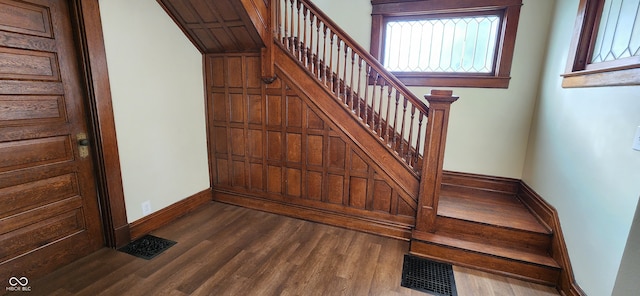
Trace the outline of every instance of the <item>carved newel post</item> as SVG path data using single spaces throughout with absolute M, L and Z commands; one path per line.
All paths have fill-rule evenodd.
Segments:
M 429 103 L 428 118 L 428 122 L 425 141 L 425 149 L 420 184 L 418 205 L 415 230 L 419 232 L 431 232 L 435 231 L 435 224 L 443 170 L 444 155 L 450 107 L 452 103 L 456 101 L 458 97 L 452 95 L 453 92 L 449 90 L 432 90 L 430 94 L 424 96 Z

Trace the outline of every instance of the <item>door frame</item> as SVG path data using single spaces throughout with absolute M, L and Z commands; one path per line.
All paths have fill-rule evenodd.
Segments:
M 105 243 L 109 247 L 118 248 L 131 242 L 130 229 L 127 219 L 116 133 L 106 55 L 98 0 L 71 0 L 70 5 L 71 19 L 80 68 L 84 97 L 84 103 L 87 110 L 87 122 L 93 151 L 92 155 L 95 165 L 95 174 L 98 199 Z

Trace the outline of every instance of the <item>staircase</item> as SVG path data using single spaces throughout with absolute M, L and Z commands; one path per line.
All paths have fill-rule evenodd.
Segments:
M 487 188 L 481 188 L 464 181 L 472 175 L 451 173 L 448 179 L 443 182 L 435 232 L 414 232 L 411 243 L 410 252 L 417 255 L 451 263 L 553 286 L 557 284 L 561 270 L 557 262 L 550 256 L 553 231 L 538 219 L 517 195 L 517 182 L 505 179 L 501 180 L 506 186 Z
M 304 218 L 376 233 L 411 240 L 410 252 L 416 255 L 549 285 L 558 285 L 562 269 L 551 256 L 554 232 L 518 198 L 518 182 L 512 180 L 446 172 L 442 171 L 449 107 L 457 98 L 449 91 L 434 91 L 425 97 L 429 105 L 414 95 L 363 48 L 355 42 L 308 0 L 224 0 L 213 3 L 205 0 L 192 0 L 190 6 L 179 0 L 159 0 L 167 11 L 200 50 L 205 54 L 224 53 L 225 49 L 217 50 L 216 41 L 206 40 L 207 36 L 217 40 L 214 34 L 228 34 L 217 39 L 232 38 L 228 30 L 211 31 L 213 35 L 206 35 L 200 28 L 205 27 L 205 17 L 198 18 L 199 10 L 207 7 L 212 10 L 208 15 L 223 15 L 215 9 L 235 7 L 237 19 L 221 18 L 215 27 L 242 26 L 248 33 L 235 36 L 249 36 L 253 43 L 240 40 L 229 44 L 253 44 L 245 50 L 259 50 L 261 62 L 260 75 L 268 91 L 272 82 L 281 80 L 294 85 L 293 90 L 312 101 L 306 108 L 322 114 L 324 123 L 338 122 L 334 127 L 341 130 L 344 139 L 353 140 L 352 154 L 362 150 L 373 160 L 364 167 L 381 169 L 389 176 L 387 181 L 393 192 L 407 201 L 404 212 L 411 212 L 412 218 L 395 218 L 372 210 L 377 201 L 369 201 L 363 209 L 351 209 L 347 200 L 340 207 L 317 202 L 299 201 L 283 193 L 276 203 L 266 203 L 271 194 L 257 194 L 255 190 L 242 190 L 236 186 L 213 183 L 223 193 L 221 200 L 294 216 L 305 214 Z M 401 222 L 411 222 L 404 230 L 405 235 L 380 230 Z M 217 153 L 232 162 L 240 163 L 242 151 L 237 155 L 223 154 L 224 147 Z M 250 124 L 227 123 L 216 128 L 247 128 Z M 231 196 L 235 190 L 247 201 L 253 193 L 258 199 L 247 203 Z M 384 178 L 372 170 L 368 180 L 378 182 Z M 372 181 L 366 188 L 366 193 L 376 188 Z M 283 135 L 296 129 L 284 127 Z M 288 95 L 289 85 L 282 90 Z M 368 224 L 375 219 L 376 227 Z

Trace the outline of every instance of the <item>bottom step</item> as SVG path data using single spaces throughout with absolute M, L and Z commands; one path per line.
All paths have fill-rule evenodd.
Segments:
M 560 274 L 560 267 L 551 257 L 503 248 L 489 246 L 437 234 L 429 233 L 414 232 L 409 252 L 414 255 L 462 266 L 542 284 L 553 286 L 557 284 Z

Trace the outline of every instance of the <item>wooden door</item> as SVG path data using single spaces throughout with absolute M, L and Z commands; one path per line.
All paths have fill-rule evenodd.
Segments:
M 48 0 L 0 0 L 0 282 L 6 283 L 10 277 L 36 278 L 58 267 L 99 249 L 104 243 L 100 218 L 91 156 L 85 152 L 92 152 L 86 143 L 80 146 L 81 134 L 89 134 L 87 130 L 81 79 L 72 30 L 68 1 Z

